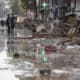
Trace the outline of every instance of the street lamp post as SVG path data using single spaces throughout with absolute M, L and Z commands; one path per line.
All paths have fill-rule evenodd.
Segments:
M 44 22 L 46 19 L 46 9 L 48 8 L 45 8 L 49 5 L 45 2 L 43 2 L 42 5 L 43 10 L 44 12 L 43 11 L 44 17 Z

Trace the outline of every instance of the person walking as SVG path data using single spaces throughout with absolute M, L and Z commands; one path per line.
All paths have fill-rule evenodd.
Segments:
M 12 14 L 8 14 L 8 16 L 6 22 L 6 26 L 8 27 L 7 31 L 8 29 L 7 33 L 8 31 L 8 35 L 9 37 L 11 33 L 11 36 L 13 34 L 14 26 L 14 15 Z
M 11 16 L 11 34 L 13 34 L 15 22 L 15 19 L 13 13 Z
M 10 15 L 9 13 L 6 21 L 7 30 L 8 36 L 9 38 L 10 35 Z

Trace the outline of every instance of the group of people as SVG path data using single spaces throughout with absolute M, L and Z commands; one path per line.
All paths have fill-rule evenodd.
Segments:
M 12 35 L 13 33 L 15 23 L 14 19 L 15 21 L 14 16 L 13 14 L 8 14 L 6 22 L 7 29 L 8 35 L 9 37 L 11 33 Z

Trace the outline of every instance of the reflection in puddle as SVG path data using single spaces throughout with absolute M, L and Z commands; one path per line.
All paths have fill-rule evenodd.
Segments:
M 15 73 L 8 68 L 12 67 L 10 65 L 6 63 L 7 58 L 8 59 L 6 50 L 5 50 L 1 52 L 0 55 L 0 79 L 5 80 L 20 80 L 15 77 Z
M 7 56 L 7 50 L 6 52 L 7 47 L 5 43 L 5 49 L 1 52 L 0 53 L 0 79 L 3 80 L 50 80 L 50 75 L 45 76 L 47 75 L 42 75 L 42 77 L 39 73 L 39 70 L 37 69 L 35 69 L 35 64 L 31 62 L 28 62 L 24 60 L 20 59 L 14 59 L 10 57 Z M 78 74 L 80 77 L 79 73 L 80 75 L 79 71 L 80 73 L 79 69 L 77 70 L 72 70 L 71 68 L 71 71 L 61 70 L 60 70 L 55 69 L 51 71 L 51 76 L 52 80 L 55 80 L 53 79 L 58 80 L 75 80 L 73 79 L 78 80 L 80 79 L 80 78 L 78 79 L 79 78 L 75 75 Z M 56 54 L 58 55 L 54 55 L 53 59 L 54 58 L 56 57 L 57 59 L 56 60 L 59 60 L 61 57 L 61 61 L 63 56 L 64 57 L 66 56 L 59 54 L 61 55 Z M 72 48 L 70 45 L 68 48 Z M 56 62 L 60 63 L 58 61 Z
M 7 51 L 5 50 L 1 52 L 0 55 L 0 78 L 3 80 L 19 80 L 19 78 L 22 80 L 21 77 L 21 76 L 24 77 L 25 80 L 25 77 L 30 77 L 32 78 L 34 75 L 33 76 L 34 72 L 33 74 L 34 68 L 34 64 L 30 62 L 24 61 L 23 61 L 20 59 L 14 59 L 7 56 Z M 26 78 L 26 79 L 27 79 L 28 78 Z

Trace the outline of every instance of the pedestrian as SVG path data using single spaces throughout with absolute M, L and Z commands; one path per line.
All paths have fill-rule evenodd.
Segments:
M 6 25 L 8 28 L 8 36 L 10 36 L 10 34 L 13 34 L 14 26 L 14 15 L 12 14 L 8 14 L 7 20 L 6 21 Z
M 8 14 L 6 22 L 7 29 L 8 37 L 10 36 L 10 14 Z
M 4 26 L 4 20 L 0 20 L 2 21 L 0 22 L 2 27 Z
M 13 34 L 14 27 L 15 23 L 15 19 L 13 13 L 11 16 L 11 34 Z
M 54 21 L 58 16 L 58 8 L 55 8 L 53 12 L 54 12 Z

